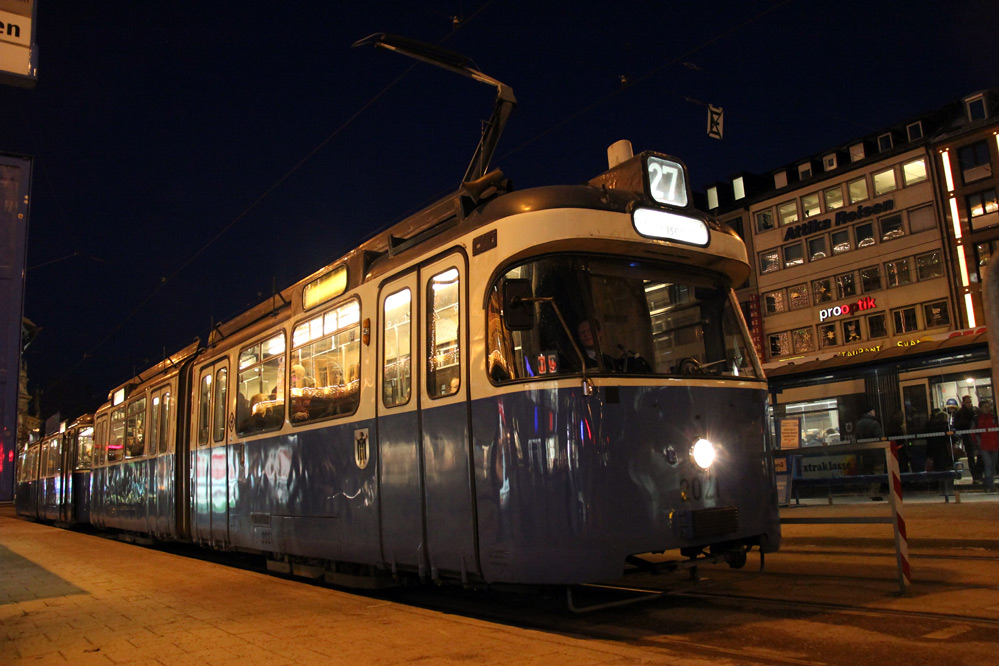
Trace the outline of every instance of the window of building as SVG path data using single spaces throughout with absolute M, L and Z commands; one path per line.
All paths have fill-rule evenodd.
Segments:
M 897 189 L 895 174 L 893 167 L 888 169 L 876 172 L 873 175 L 874 190 L 875 196 L 881 196 Z
M 843 331 L 843 340 L 844 344 L 848 344 L 858 342 L 862 340 L 861 330 L 860 329 L 860 318 L 842 321 Z
M 774 249 L 760 254 L 760 270 L 761 274 L 773 272 L 780 269 L 779 256 L 778 250 Z
M 282 332 L 266 340 L 256 343 L 241 350 L 237 375 L 238 389 L 236 416 L 236 427 L 238 435 L 247 435 L 280 428 L 284 420 L 285 344 L 285 338 Z
M 805 218 L 821 214 L 820 199 L 819 193 L 816 192 L 802 197 L 802 210 Z
M 823 235 L 807 240 L 808 247 L 809 261 L 814 261 L 828 257 L 827 250 L 826 237 Z
M 969 122 L 985 119 L 987 115 L 987 110 L 984 95 L 979 94 L 965 99 L 965 105 Z
M 918 121 L 907 125 L 906 130 L 909 141 L 917 141 L 923 137 L 923 130 L 921 121 Z
M 893 142 L 891 133 L 886 133 L 878 136 L 878 148 L 879 152 L 884 152 L 890 150 L 893 146 Z
M 858 143 L 850 146 L 849 150 L 850 158 L 851 162 L 856 162 L 865 159 L 865 149 L 863 143 Z
M 768 336 L 770 355 L 771 358 L 787 355 L 791 353 L 790 338 L 789 332 L 782 332 L 780 333 L 771 334 Z
M 742 217 L 740 216 L 738 217 L 732 218 L 725 221 L 736 233 L 740 238 L 744 240 L 746 239 L 744 227 Z
M 451 268 L 429 279 L 427 295 L 427 316 L 429 356 L 427 360 L 427 394 L 432 398 L 456 394 L 460 388 L 459 297 L 459 272 L 457 268 Z
M 868 188 L 866 178 L 861 178 L 848 183 L 848 188 L 849 200 L 851 204 L 860 202 L 869 199 Z
M 718 207 L 719 204 L 718 191 L 717 185 L 707 188 L 708 209 L 712 210 Z
M 857 225 L 854 229 L 856 240 L 856 244 L 858 248 L 868 247 L 874 245 L 875 243 L 873 223 L 866 223 Z
M 383 377 L 383 402 L 387 408 L 408 404 L 411 394 L 411 381 L 412 337 L 411 332 L 412 310 L 412 294 L 409 287 L 386 296 L 383 305 L 383 326 L 384 356 L 382 373 Z
M 910 259 L 906 257 L 885 263 L 885 275 L 888 288 L 903 286 L 912 283 L 912 275 Z
M 918 330 L 917 315 L 915 306 L 892 310 L 892 314 L 894 326 L 894 334 L 899 335 Z
M 869 336 L 870 339 L 887 337 L 888 333 L 887 332 L 886 315 L 883 313 L 877 313 L 866 316 Z
M 936 228 L 936 220 L 932 205 L 929 205 L 918 208 L 908 210 L 908 214 L 910 233 L 914 234 Z
M 810 162 L 798 165 L 798 174 L 800 180 L 804 180 L 812 176 L 812 166 Z
M 757 232 L 763 232 L 776 228 L 773 211 L 771 208 L 766 210 L 757 212 L 755 216 L 756 220 Z
M 833 299 L 832 278 L 823 278 L 812 282 L 812 289 L 815 305 L 832 301 Z
M 852 244 L 849 229 L 840 229 L 842 230 L 835 231 L 831 234 L 832 250 L 834 255 L 850 251 L 852 248 Z
M 943 300 L 930 303 L 923 304 L 924 320 L 926 323 L 926 328 L 933 328 L 946 326 L 950 326 L 950 319 L 946 300 Z
M 806 284 L 800 284 L 788 288 L 788 295 L 789 309 L 793 310 L 806 308 L 810 307 L 808 292 L 808 288 Z
M 992 176 L 992 172 L 988 145 L 986 141 L 980 141 L 958 149 L 958 163 L 965 183 L 969 183 Z
M 903 219 L 901 213 L 888 216 L 878 219 L 880 230 L 881 241 L 886 241 L 901 237 L 905 235 Z
M 806 328 L 796 329 L 791 332 L 793 352 L 797 353 L 803 353 L 815 350 L 814 332 L 811 326 Z
M 823 161 L 823 167 L 826 172 L 832 171 L 837 168 L 838 164 L 838 156 L 835 153 L 824 156 Z
M 925 159 L 921 157 L 902 164 L 903 183 L 907 187 L 925 181 L 928 177 Z
M 843 299 L 852 297 L 857 294 L 857 286 L 854 272 L 843 274 L 836 276 L 837 290 L 837 295 L 838 299 Z
M 787 308 L 785 293 L 783 289 L 765 293 L 763 299 L 765 313 L 769 315 L 784 312 Z
M 804 257 L 802 243 L 798 242 L 783 247 L 784 263 L 785 268 L 799 265 L 804 263 Z
M 739 176 L 733 179 L 733 192 L 734 200 L 738 201 L 746 197 L 745 181 L 743 176 Z
M 351 301 L 335 309 L 317 316 L 296 326 L 294 330 L 290 380 L 291 420 L 294 425 L 353 413 L 359 404 L 360 328 L 360 307 L 358 301 Z
M 832 188 L 826 189 L 823 193 L 825 201 L 826 210 L 829 211 L 837 209 L 844 206 L 843 190 L 841 186 L 837 186 Z
M 944 276 L 944 267 L 941 258 L 941 252 L 937 250 L 924 254 L 920 255 L 915 258 L 916 268 L 916 272 L 919 280 L 925 280 Z
M 787 171 L 780 171 L 773 174 L 774 184 L 775 189 L 779 189 L 787 186 L 788 180 Z
M 880 266 L 871 266 L 860 269 L 861 285 L 863 293 L 869 293 L 874 291 L 878 291 L 882 289 Z
M 839 343 L 838 339 L 837 324 L 833 323 L 829 324 L 821 325 L 818 327 L 819 337 L 819 347 L 822 348 L 837 346 Z
M 797 204 L 793 201 L 778 206 L 778 215 L 781 226 L 784 226 L 796 223 L 798 220 Z
M 971 194 L 966 197 L 966 202 L 970 217 L 974 218 L 997 212 L 999 209 L 997 206 L 997 190 L 994 188 Z

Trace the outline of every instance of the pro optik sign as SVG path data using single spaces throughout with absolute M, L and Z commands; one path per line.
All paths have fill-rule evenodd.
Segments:
M 856 312 L 869 310 L 876 307 L 876 303 L 874 297 L 865 297 L 852 304 L 840 305 L 833 307 L 823 309 L 819 311 L 820 322 L 832 317 L 845 316 Z
M 0 0 L 0 84 L 22 87 L 34 87 L 37 77 L 35 52 L 34 27 L 35 0 Z

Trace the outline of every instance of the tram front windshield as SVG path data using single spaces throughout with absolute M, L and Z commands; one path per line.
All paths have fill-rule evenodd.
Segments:
M 488 331 L 488 365 L 491 378 L 498 382 L 528 379 L 556 374 L 609 373 L 642 376 L 681 376 L 702 375 L 737 378 L 759 377 L 743 321 L 738 315 L 733 293 L 722 276 L 696 272 L 685 266 L 637 261 L 627 258 L 611 259 L 576 256 L 558 256 L 535 260 L 506 271 L 493 286 L 489 306 Z M 504 286 L 509 280 L 530 286 L 530 328 L 520 325 L 516 331 L 507 329 L 502 314 Z

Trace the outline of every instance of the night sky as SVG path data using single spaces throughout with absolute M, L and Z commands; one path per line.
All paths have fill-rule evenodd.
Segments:
M 225 320 L 334 260 L 376 231 L 456 189 L 492 108 L 495 89 L 386 51 L 350 46 L 373 32 L 397 33 L 467 54 L 483 72 L 511 86 L 519 101 L 493 161 L 518 187 L 582 182 L 606 169 L 606 146 L 625 137 L 636 147 L 675 154 L 687 162 L 696 190 L 745 170 L 761 172 L 841 144 L 999 83 L 999 4 L 992 0 L 962 2 L 780 1 L 700 2 L 621 0 L 615 3 L 481 0 L 386 2 L 99 2 L 37 0 L 38 83 L 34 91 L 0 87 L 0 151 L 34 156 L 25 315 L 43 329 L 26 352 L 31 393 L 40 392 L 43 418 L 59 410 L 66 419 L 97 408 L 111 389 Z M 725 108 L 724 140 L 706 137 L 707 103 Z

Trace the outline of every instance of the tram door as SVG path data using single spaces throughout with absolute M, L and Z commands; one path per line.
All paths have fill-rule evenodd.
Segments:
M 192 530 L 196 540 L 220 546 L 228 544 L 228 488 L 229 470 L 226 439 L 227 361 L 223 360 L 201 368 L 195 401 L 197 406 L 192 469 L 192 491 L 193 505 Z
M 378 439 L 383 557 L 388 564 L 418 568 L 424 574 L 434 575 L 439 571 L 477 573 L 470 462 L 468 389 L 465 370 L 468 333 L 463 320 L 467 307 L 464 255 L 456 253 L 384 286 L 379 297 L 379 386 Z

